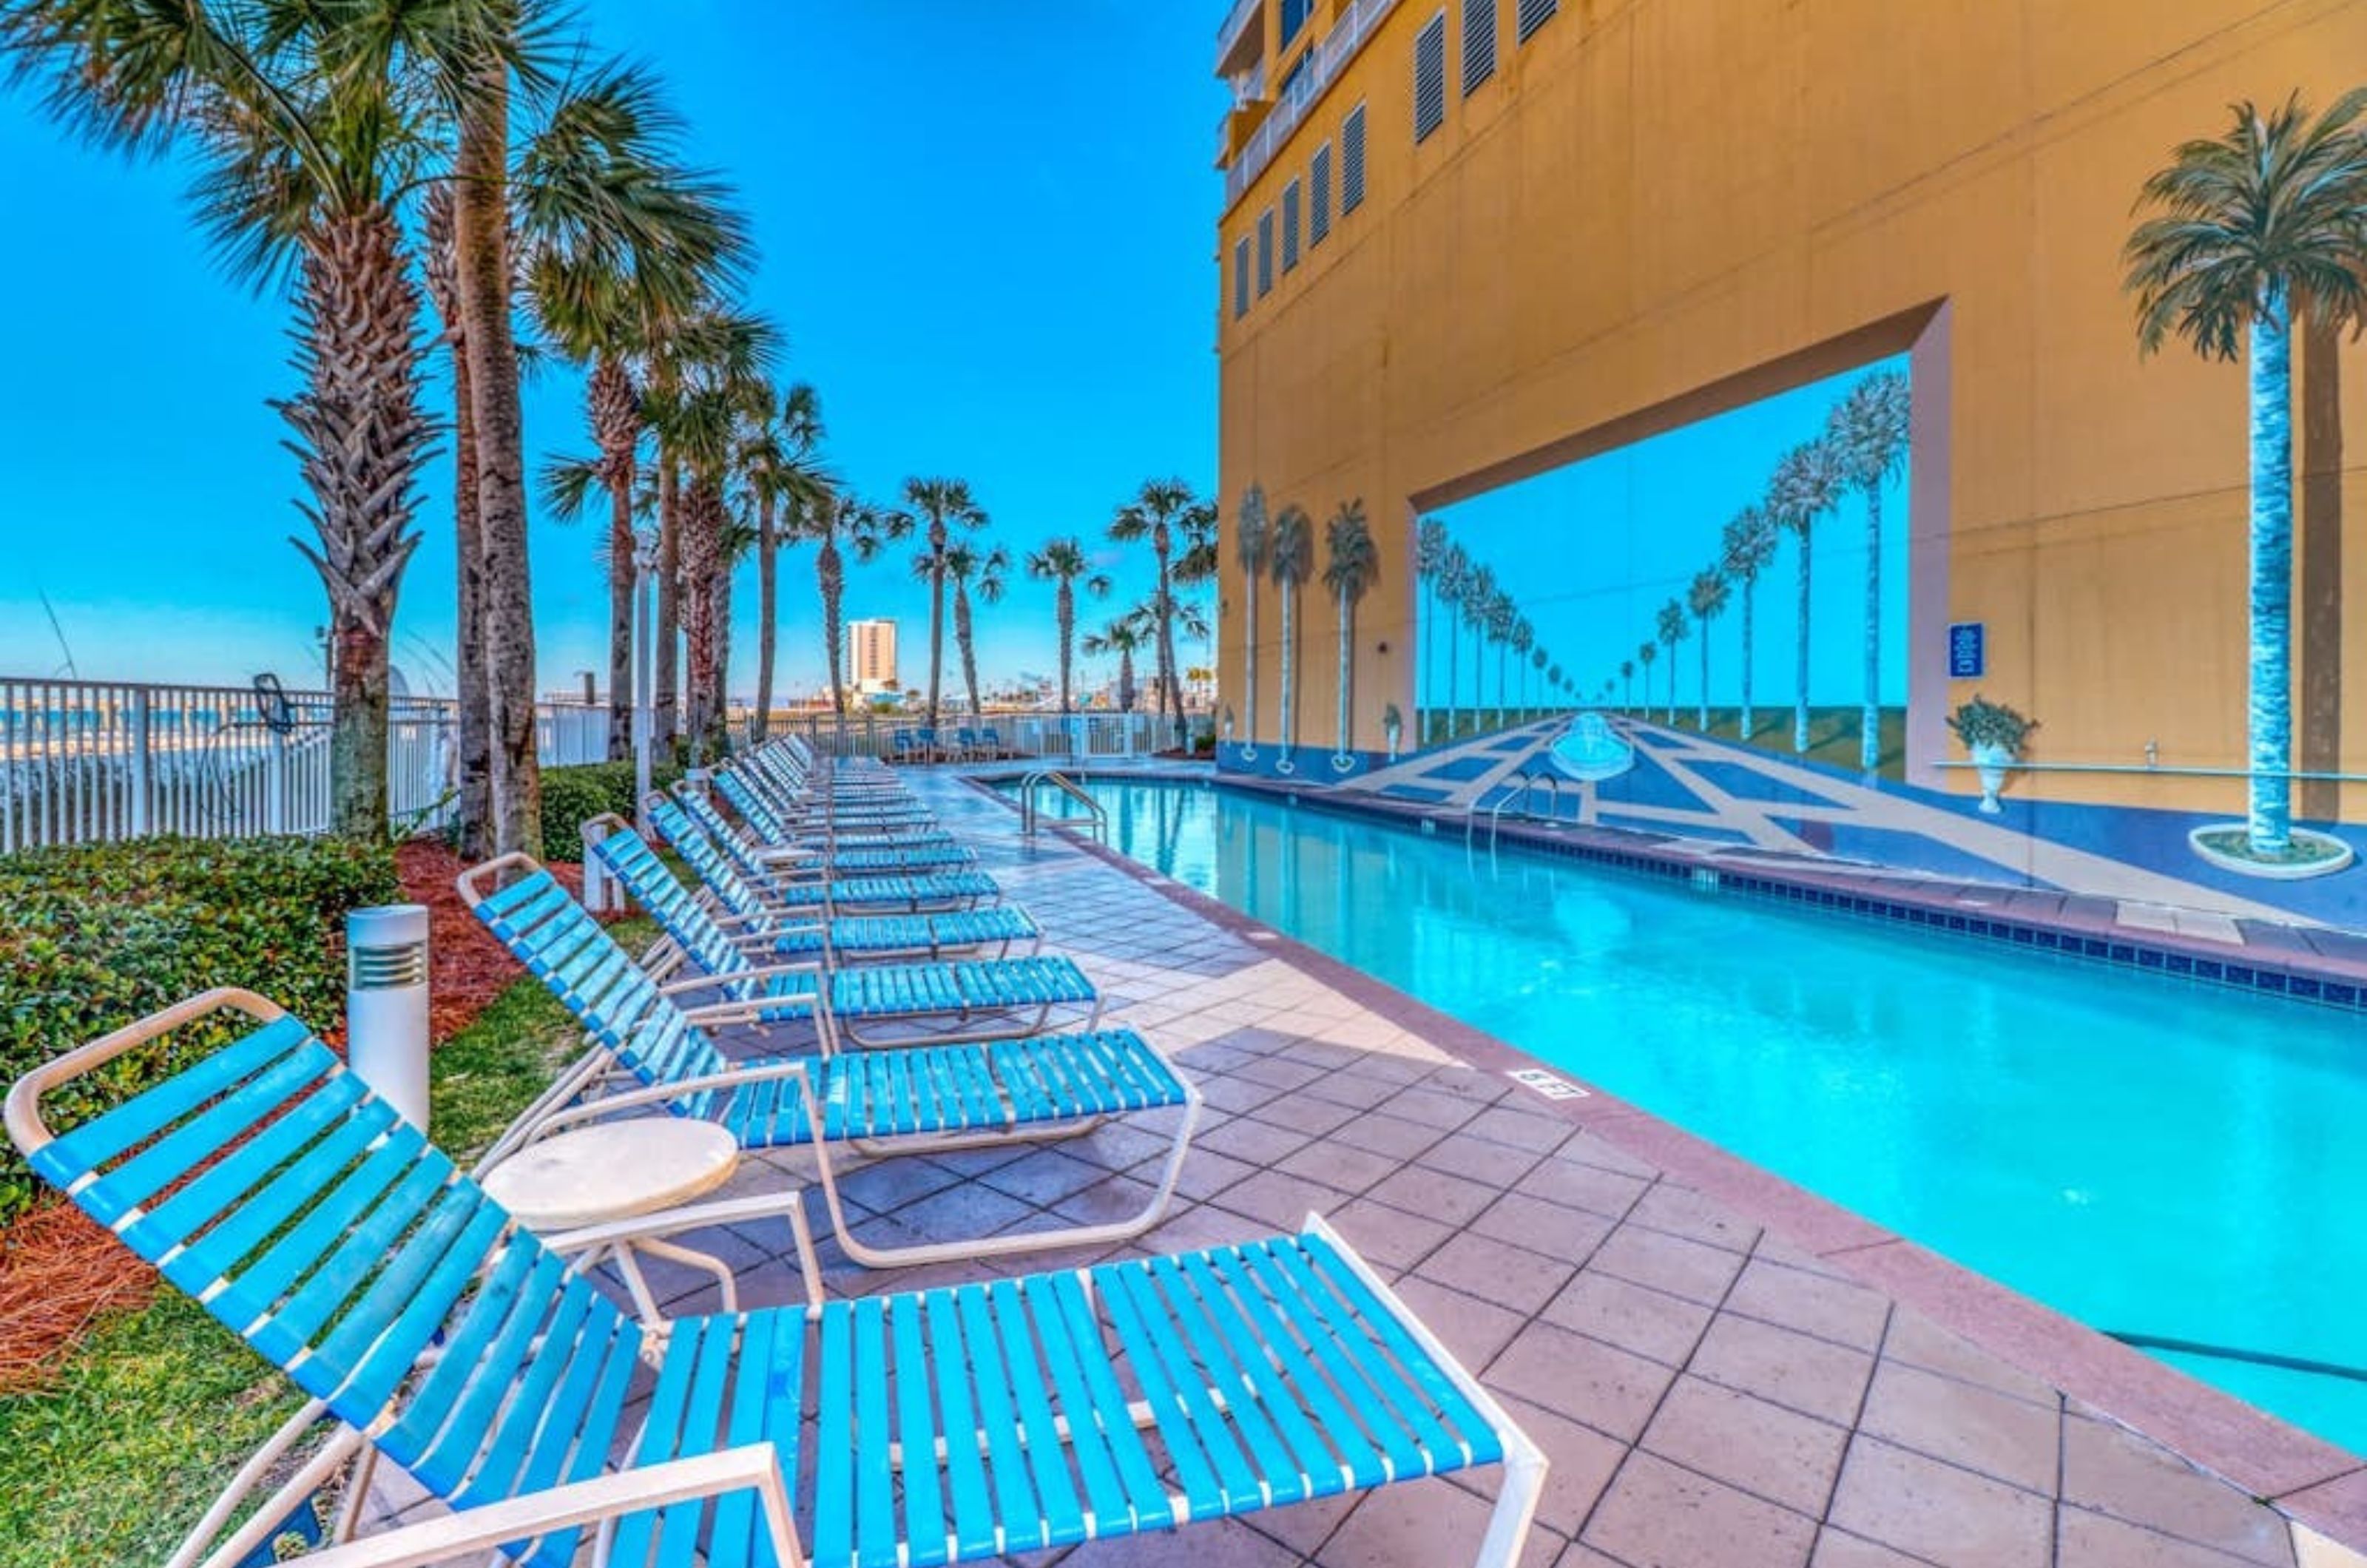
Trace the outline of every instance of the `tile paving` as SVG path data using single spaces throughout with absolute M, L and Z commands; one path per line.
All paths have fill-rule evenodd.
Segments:
M 2285 1516 L 1856 1280 L 1815 1251 L 1680 1180 L 1524 1089 L 1344 994 L 1290 944 L 1251 941 L 1104 859 L 1060 841 L 1026 845 L 1010 812 L 948 777 L 917 783 L 1015 898 L 1117 998 L 1110 1016 L 1161 1042 L 1202 1085 L 1208 1107 L 1173 1206 L 1159 1226 L 1126 1247 L 874 1273 L 821 1247 L 832 1290 L 853 1294 L 1242 1239 L 1323 1211 L 1548 1451 L 1554 1469 L 1524 1562 L 1550 1568 L 1856 1568 L 2267 1564 L 2359 1568 L 2367 1559 L 2312 1538 L 2299 1560 Z M 855 1227 L 884 1239 L 1023 1230 L 1117 1213 L 1140 1201 L 1161 1146 L 1141 1126 L 1109 1125 L 1061 1146 L 884 1160 L 845 1179 Z M 1030 1555 L 1024 1562 L 1206 1568 L 1414 1568 L 1468 1560 L 1482 1535 L 1495 1472 L 1483 1471 L 1137 1540 Z M 794 1301 L 798 1290 L 779 1224 L 729 1237 L 744 1303 Z M 651 1265 L 677 1311 L 702 1310 L 712 1287 Z M 798 1178 L 792 1156 L 746 1161 L 739 1186 Z M 401 1477 L 381 1477 L 380 1512 L 406 1516 L 416 1506 Z

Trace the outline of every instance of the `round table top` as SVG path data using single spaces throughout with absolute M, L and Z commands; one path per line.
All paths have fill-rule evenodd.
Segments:
M 490 1195 L 521 1223 L 535 1229 L 572 1228 L 630 1217 L 682 1204 L 716 1189 L 734 1173 L 740 1152 L 736 1139 L 714 1122 L 651 1116 L 608 1122 L 563 1133 L 534 1144 L 485 1174 L 480 1183 Z

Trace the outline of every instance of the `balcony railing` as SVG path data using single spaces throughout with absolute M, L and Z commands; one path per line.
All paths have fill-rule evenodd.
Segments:
M 1226 207 L 1237 203 L 1294 134 L 1301 120 L 1374 34 L 1399 0 L 1356 0 L 1332 28 L 1315 45 L 1310 61 L 1226 170 Z

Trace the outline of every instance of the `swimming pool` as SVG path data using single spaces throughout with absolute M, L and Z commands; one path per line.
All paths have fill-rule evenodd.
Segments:
M 2356 1368 L 2367 1362 L 2367 1246 L 2357 1213 L 2367 1189 L 2367 1048 L 2350 1016 L 1724 897 L 1512 850 L 1467 854 L 1459 838 L 1305 809 L 1205 785 L 1095 780 L 1088 787 L 1108 807 L 1113 844 L 1127 855 L 2097 1328 Z M 2166 1354 L 2163 1359 L 2354 1450 L 2367 1453 L 2367 1382 L 2214 1358 Z

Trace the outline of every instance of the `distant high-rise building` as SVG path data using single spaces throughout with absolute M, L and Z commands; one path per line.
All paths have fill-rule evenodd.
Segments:
M 892 619 L 866 619 L 850 622 L 845 630 L 846 681 L 861 694 L 876 694 L 897 688 L 897 622 Z

